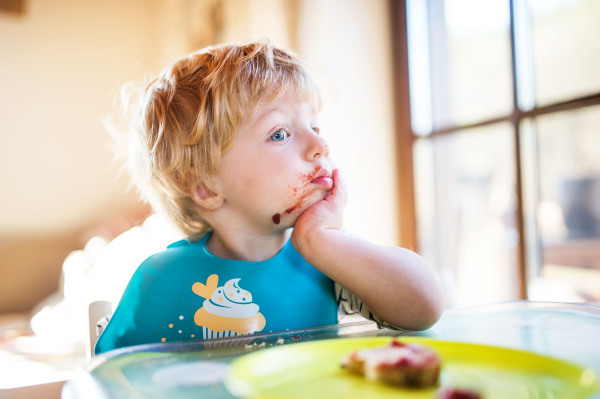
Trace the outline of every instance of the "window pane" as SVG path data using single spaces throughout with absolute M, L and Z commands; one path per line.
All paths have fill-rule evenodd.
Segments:
M 431 101 L 429 43 L 427 1 L 408 0 L 406 4 L 407 10 L 408 59 L 409 65 L 409 71 L 410 105 L 412 129 L 415 134 L 421 136 L 428 135 L 432 127 L 431 112 L 432 108 Z
M 600 0 L 529 0 L 532 18 L 532 28 L 533 56 L 536 98 L 539 104 L 543 105 L 593 93 L 600 90 L 600 22 Z
M 517 298 L 517 247 L 518 241 L 516 232 L 514 163 L 515 157 L 511 126 L 507 123 L 498 125 L 418 140 L 415 147 L 415 159 L 418 223 L 420 238 L 420 252 L 435 265 L 449 291 L 448 296 L 448 306 L 470 305 Z
M 537 216 L 542 248 L 542 265 L 539 275 L 530 288 L 532 298 L 543 300 L 600 301 L 600 133 L 597 128 L 600 124 L 600 105 L 573 111 L 558 113 L 537 118 L 535 122 L 538 140 L 539 173 L 540 185 L 538 212 Z
M 512 107 L 512 81 L 509 24 L 509 2 L 505 0 L 431 0 L 429 4 L 430 32 L 429 30 L 431 72 L 432 107 L 433 125 L 437 128 L 476 122 L 486 119 L 510 114 Z

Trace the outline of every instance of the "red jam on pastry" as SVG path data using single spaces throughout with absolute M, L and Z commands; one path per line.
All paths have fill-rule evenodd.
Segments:
M 378 381 L 402 387 L 417 388 L 437 387 L 439 381 L 441 365 L 441 360 L 438 354 L 431 348 L 417 343 L 403 343 L 397 340 L 392 340 L 388 345 L 371 348 L 359 349 L 352 352 L 342 361 L 342 368 L 363 375 L 367 380 Z

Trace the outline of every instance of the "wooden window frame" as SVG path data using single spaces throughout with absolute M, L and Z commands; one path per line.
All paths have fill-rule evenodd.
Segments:
M 389 0 L 392 51 L 394 104 L 397 170 L 398 203 L 400 245 L 419 250 L 413 159 L 413 146 L 417 137 L 412 128 L 410 110 L 410 92 L 407 13 L 406 0 Z M 525 110 L 521 108 L 518 101 L 517 70 L 518 55 L 516 51 L 518 38 L 515 33 L 515 9 L 519 0 L 509 0 L 510 14 L 510 31 L 511 67 L 513 87 L 512 112 L 501 117 L 493 118 L 476 123 L 432 128 L 426 139 L 453 133 L 462 130 L 476 128 L 506 122 L 512 124 L 515 149 L 514 163 L 515 167 L 517 230 L 519 238 L 518 243 L 518 294 L 521 299 L 527 299 L 528 272 L 523 189 L 521 158 L 523 151 L 520 144 L 522 140 L 521 122 L 526 119 L 563 111 L 573 110 L 600 104 L 600 92 L 542 106 L 533 105 L 531 109 Z

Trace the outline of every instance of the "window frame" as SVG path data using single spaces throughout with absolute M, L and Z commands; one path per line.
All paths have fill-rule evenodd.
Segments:
M 523 51 L 528 48 L 527 37 L 516 33 L 518 29 L 530 29 L 522 22 L 528 20 L 524 0 L 508 0 L 509 14 L 511 80 L 513 88 L 512 111 L 508 114 L 468 124 L 456 124 L 438 128 L 433 125 L 425 136 L 416 134 L 413 130 L 411 119 L 407 10 L 407 0 L 389 0 L 392 54 L 394 104 L 397 170 L 399 228 L 401 245 L 418 251 L 419 247 L 413 159 L 413 148 L 416 140 L 430 140 L 440 136 L 508 121 L 512 125 L 515 154 L 514 158 L 516 191 L 516 225 L 518 236 L 518 250 L 517 254 L 518 268 L 518 291 L 520 299 L 528 299 L 529 270 L 539 268 L 541 264 L 531 265 L 532 259 L 540 263 L 540 257 L 532 256 L 531 251 L 541 253 L 538 233 L 528 231 L 525 205 L 523 157 L 535 156 L 535 154 L 525 153 L 523 147 L 524 133 L 522 129 L 523 122 L 544 115 L 573 110 L 600 104 L 600 92 L 539 106 L 533 101 L 524 101 L 523 85 L 519 85 L 519 79 L 526 80 L 524 73 L 532 73 L 527 64 L 524 69 L 519 67 L 526 63 Z M 527 242 L 528 237 L 533 237 L 534 243 Z M 535 198 L 536 207 L 539 201 Z

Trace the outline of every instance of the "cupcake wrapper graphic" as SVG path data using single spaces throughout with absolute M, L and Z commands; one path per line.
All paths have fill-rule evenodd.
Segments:
M 248 348 L 253 346 L 251 345 L 257 346 L 253 337 L 252 339 L 253 334 L 241 334 L 229 331 L 217 332 L 211 330 L 207 328 L 203 327 L 204 337 L 208 340 L 203 343 L 204 348 L 208 349 L 245 346 Z M 228 337 L 223 335 L 227 333 L 231 333 Z
M 205 327 L 202 327 L 204 339 L 223 338 L 230 337 L 234 337 L 242 335 L 232 331 L 222 331 L 220 332 L 214 331 Z
M 194 315 L 195 324 L 203 328 L 204 338 L 220 338 L 227 337 L 250 334 L 261 331 L 265 327 L 266 321 L 264 317 L 260 312 L 251 317 L 243 318 L 229 318 L 217 316 L 208 312 L 204 308 L 200 308 Z

